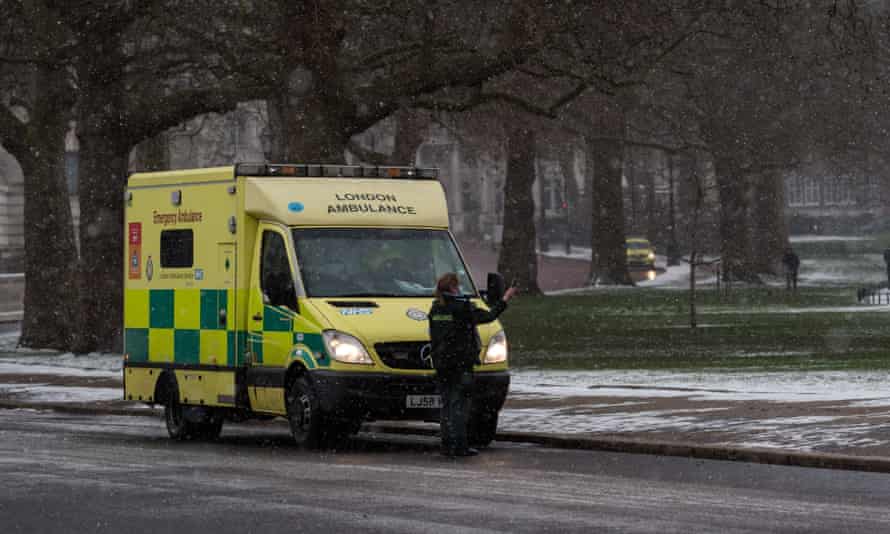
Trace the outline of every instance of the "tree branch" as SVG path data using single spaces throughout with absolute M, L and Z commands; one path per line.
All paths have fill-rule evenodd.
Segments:
M 0 105 L 0 144 L 20 162 L 30 151 L 29 136 L 28 126 L 21 121 L 5 106 Z

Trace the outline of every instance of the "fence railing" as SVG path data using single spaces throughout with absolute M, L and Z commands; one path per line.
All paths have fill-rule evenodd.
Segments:
M 890 289 L 886 286 L 873 287 L 861 288 L 857 290 L 857 299 L 860 304 L 880 305 L 890 305 Z

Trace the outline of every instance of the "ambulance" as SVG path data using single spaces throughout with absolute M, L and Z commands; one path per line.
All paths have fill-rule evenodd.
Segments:
M 427 315 L 439 275 L 457 272 L 462 292 L 482 308 L 502 295 L 503 278 L 489 274 L 487 291 L 478 290 L 450 232 L 446 199 L 435 169 L 299 164 L 239 164 L 227 167 L 131 174 L 125 196 L 124 399 L 163 406 L 167 431 L 173 439 L 215 439 L 226 421 L 286 417 L 296 443 L 309 449 L 335 446 L 369 420 L 438 420 L 440 404 L 432 368 Z M 496 322 L 478 327 L 482 342 L 472 394 L 469 433 L 473 446 L 487 446 L 493 438 L 509 385 L 507 341 L 502 326 Z

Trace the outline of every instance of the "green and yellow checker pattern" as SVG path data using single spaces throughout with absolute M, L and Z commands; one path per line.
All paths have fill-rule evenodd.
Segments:
M 177 364 L 235 366 L 244 350 L 238 344 L 245 344 L 246 335 L 238 336 L 234 326 L 234 298 L 233 291 L 222 289 L 128 289 L 125 298 L 125 350 L 131 362 L 168 362 Z

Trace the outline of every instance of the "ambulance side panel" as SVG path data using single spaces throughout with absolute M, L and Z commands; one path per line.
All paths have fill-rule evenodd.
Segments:
M 218 181 L 132 186 L 128 189 L 125 230 L 127 236 L 124 308 L 124 331 L 127 362 L 124 379 L 125 399 L 153 402 L 158 378 L 165 368 L 174 368 L 181 399 L 184 403 L 214 406 L 235 406 L 235 367 L 239 365 L 246 337 L 238 328 L 238 291 L 237 280 L 239 257 L 236 239 L 236 192 L 232 175 L 221 174 Z

